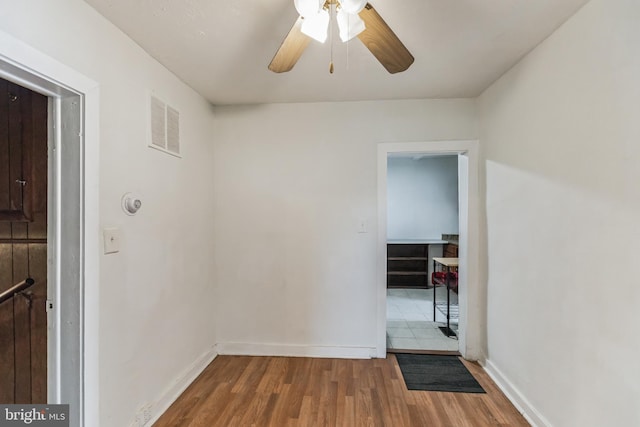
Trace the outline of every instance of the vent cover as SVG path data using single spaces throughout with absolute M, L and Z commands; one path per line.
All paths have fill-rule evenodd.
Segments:
M 151 96 L 150 105 L 151 115 L 150 113 L 151 123 L 151 136 L 150 147 L 160 150 L 169 154 L 176 155 L 180 154 L 179 117 L 179 112 L 172 107 L 167 105 L 158 98 Z
M 165 114 L 166 106 L 162 101 L 152 96 L 151 99 L 151 144 L 157 147 L 165 149 L 167 148 L 166 139 L 166 131 L 165 133 L 166 125 Z
M 167 106 L 166 114 L 167 130 L 166 134 L 167 138 L 167 149 L 172 152 L 178 154 L 180 150 L 179 129 L 179 115 L 178 111 L 169 106 Z

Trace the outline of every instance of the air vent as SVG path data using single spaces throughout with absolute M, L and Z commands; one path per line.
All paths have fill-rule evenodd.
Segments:
M 174 155 L 179 156 L 180 152 L 179 119 L 179 112 L 172 107 L 167 105 L 158 98 L 151 96 L 150 105 L 151 130 L 150 147 Z
M 178 111 L 169 106 L 167 106 L 166 114 L 167 130 L 166 134 L 167 138 L 167 149 L 174 153 L 179 154 L 180 150 L 179 129 L 179 115 Z
M 167 147 L 166 140 L 166 122 L 165 117 L 166 105 L 161 101 L 155 97 L 151 97 L 151 144 L 157 147 L 164 149 Z

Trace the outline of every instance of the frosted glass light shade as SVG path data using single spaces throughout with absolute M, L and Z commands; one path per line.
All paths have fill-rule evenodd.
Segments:
M 339 9 L 336 17 L 339 30 L 340 37 L 343 42 L 349 41 L 365 30 L 365 24 L 363 20 L 356 14 L 348 13 L 341 9 Z
M 321 0 L 294 0 L 294 4 L 297 11 L 302 17 L 306 18 L 316 14 L 322 9 L 323 1 L 321 4 Z
M 346 12 L 350 14 L 357 14 L 363 10 L 367 3 L 367 0 L 340 0 L 340 5 L 342 9 Z
M 304 18 L 301 28 L 301 32 L 306 35 L 322 43 L 326 41 L 328 33 L 328 29 L 330 17 L 328 11 L 324 10 L 320 10 L 320 11 L 310 16 Z

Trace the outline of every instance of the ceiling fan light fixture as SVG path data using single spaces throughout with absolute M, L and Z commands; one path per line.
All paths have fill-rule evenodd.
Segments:
M 330 17 L 328 10 L 321 10 L 307 17 L 304 17 L 301 28 L 301 32 L 306 35 L 324 44 L 327 38 Z
M 277 73 L 288 72 L 293 68 L 312 39 L 324 42 L 328 37 L 328 30 L 331 14 L 336 13 L 341 39 L 347 41 L 356 36 L 390 74 L 402 72 L 408 69 L 414 61 L 413 56 L 371 4 L 364 0 L 294 0 L 295 6 L 300 14 L 277 51 L 267 69 Z M 332 60 L 330 66 L 330 73 L 334 69 Z
M 347 42 L 365 30 L 365 24 L 359 15 L 347 12 L 343 9 L 338 9 L 336 16 L 336 18 L 339 30 L 339 34 L 342 42 Z

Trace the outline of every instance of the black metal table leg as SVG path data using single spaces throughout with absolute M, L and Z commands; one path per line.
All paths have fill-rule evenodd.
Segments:
M 433 321 L 436 322 L 436 283 L 432 283 L 433 287 Z M 436 267 L 436 263 L 434 259 L 433 264 L 433 273 L 435 277 Z M 437 282 L 437 280 L 435 281 L 431 281 L 433 282 Z
M 451 336 L 450 333 L 452 332 L 450 328 L 450 268 L 451 267 L 447 266 L 446 271 L 446 277 L 447 299 L 447 316 L 446 314 L 447 322 L 447 336 Z

